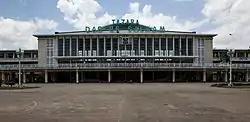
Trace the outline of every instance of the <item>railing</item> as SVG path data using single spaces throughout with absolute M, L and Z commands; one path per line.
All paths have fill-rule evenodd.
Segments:
M 0 58 L 0 62 L 16 62 L 20 60 L 17 58 Z M 23 58 L 22 57 L 21 62 L 30 61 L 38 61 L 38 58 Z
M 94 69 L 99 69 L 118 68 L 127 68 L 131 69 L 140 68 L 152 68 L 163 69 L 182 68 L 217 68 L 222 69 L 229 68 L 229 65 L 227 64 L 214 64 L 216 63 L 210 64 L 203 64 L 185 63 L 84 63 L 80 64 L 64 64 L 50 65 L 46 65 L 42 66 L 37 64 L 21 64 L 21 68 L 24 69 L 73 69 L 77 68 Z M 0 65 L 0 70 L 14 70 L 18 69 L 18 64 L 13 64 L 15 65 Z M 233 63 L 232 68 L 237 69 L 245 69 L 250 68 L 250 64 L 234 64 Z
M 233 56 L 232 61 L 250 61 L 250 58 L 246 57 L 234 57 Z M 222 59 L 218 57 L 213 57 L 214 62 L 215 61 L 218 61 Z

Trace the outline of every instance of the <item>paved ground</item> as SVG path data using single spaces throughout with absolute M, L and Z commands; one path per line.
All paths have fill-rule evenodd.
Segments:
M 22 121 L 29 122 L 249 122 L 250 118 L 250 89 L 235 89 L 213 88 L 209 87 L 209 84 L 188 84 L 182 83 L 184 84 L 30 84 L 43 87 L 39 89 L 35 89 L 8 91 L 0 91 L 0 122 L 18 122 Z

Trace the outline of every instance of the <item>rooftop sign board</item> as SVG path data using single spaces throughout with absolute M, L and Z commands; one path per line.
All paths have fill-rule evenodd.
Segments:
M 122 20 L 116 19 L 118 20 L 113 19 L 111 25 L 104 26 L 92 27 L 85 27 L 85 31 L 88 32 L 98 32 L 107 31 L 119 33 L 120 30 L 128 30 L 130 32 L 165 32 L 165 27 L 163 26 L 158 27 L 160 28 L 156 28 L 156 26 L 151 27 L 147 26 L 146 26 L 139 24 L 139 20 L 129 19 L 120 19 Z

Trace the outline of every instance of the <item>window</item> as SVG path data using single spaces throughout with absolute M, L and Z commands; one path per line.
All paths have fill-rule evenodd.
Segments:
M 140 48 L 139 55 L 142 56 L 146 55 L 145 52 L 145 48 L 147 48 L 145 44 L 146 43 L 146 39 L 143 37 L 141 37 L 140 40 Z
M 188 38 L 188 56 L 193 56 L 193 39 L 192 38 Z
M 76 51 L 77 47 L 77 39 L 76 38 L 72 38 L 71 43 L 71 48 L 72 52 L 71 50 L 71 56 L 76 56 L 77 54 L 77 49 Z
M 2 51 L 0 54 L 0 58 L 4 58 L 4 53 Z
M 61 39 L 58 39 L 58 56 L 63 56 L 63 38 L 59 38 Z
M 174 46 L 175 46 L 174 50 L 174 54 L 175 56 L 179 56 L 180 54 L 180 39 L 178 38 L 174 38 Z
M 113 56 L 117 56 L 118 54 L 117 55 L 118 45 L 118 38 L 114 38 L 112 39 L 113 51 Z
M 181 56 L 186 56 L 187 55 L 186 52 L 187 50 L 186 47 L 187 49 L 186 44 L 186 38 L 181 38 Z
M 104 38 L 99 38 L 99 56 L 104 56 Z
M 82 52 L 83 48 L 83 38 L 79 38 L 78 41 L 78 50 L 81 50 Z
M 166 50 L 166 38 L 161 38 L 161 50 Z
M 65 56 L 70 56 L 70 39 L 68 38 L 66 39 L 65 40 L 65 46 L 64 49 L 65 47 L 64 52 Z
M 153 46 L 152 42 L 152 38 L 147 38 L 147 54 L 148 56 L 152 56 L 152 49 L 153 51 L 152 46 Z
M 138 57 L 139 53 L 139 39 L 137 38 L 133 38 L 133 47 L 134 49 L 133 50 L 135 51 L 135 55 L 137 55 Z
M 85 49 L 86 51 L 90 50 L 90 39 L 89 38 L 85 38 Z

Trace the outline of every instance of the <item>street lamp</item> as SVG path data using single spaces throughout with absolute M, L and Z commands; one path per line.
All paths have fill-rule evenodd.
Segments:
M 229 49 L 227 53 L 227 54 L 229 57 L 229 61 L 230 71 L 230 75 L 229 82 L 228 86 L 232 86 L 233 85 L 232 82 L 232 58 L 235 51 L 233 49 Z
M 21 62 L 22 56 L 24 52 L 20 47 L 16 52 L 18 60 L 19 65 L 18 66 L 19 73 L 18 74 L 19 81 L 18 84 L 20 88 L 22 84 L 21 81 Z
M 125 46 L 125 55 L 121 55 L 124 56 L 125 60 L 125 66 L 126 68 L 127 59 L 127 55 L 128 57 L 127 52 L 127 45 L 128 45 L 132 44 L 130 42 L 130 37 L 125 36 L 126 37 L 121 36 L 121 38 L 120 36 L 122 44 L 121 45 Z M 127 79 L 126 78 L 126 71 L 125 74 L 125 83 Z M 130 56 L 130 55 L 129 54 L 129 56 Z

